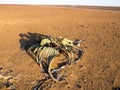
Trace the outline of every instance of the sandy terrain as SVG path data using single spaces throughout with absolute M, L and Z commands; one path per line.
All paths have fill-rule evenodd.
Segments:
M 36 85 L 38 81 L 44 77 L 44 75 L 41 71 L 39 66 L 25 51 L 21 51 L 20 47 L 24 44 L 21 40 L 21 35 L 30 35 L 34 36 L 36 32 L 37 33 L 47 35 L 51 35 L 56 37 L 61 36 L 74 40 L 75 39 L 82 39 L 86 41 L 80 45 L 84 49 L 84 54 L 82 58 L 78 63 L 70 65 L 63 70 L 66 77 L 64 81 L 59 82 L 55 82 L 51 80 L 45 82 L 50 85 L 49 90 L 117 90 L 117 88 L 120 88 L 120 31 L 120 11 L 98 10 L 88 9 L 90 10 L 78 8 L 65 8 L 49 6 L 28 6 L 22 5 L 24 6 L 14 5 L 0 5 L 0 90 L 12 89 L 19 90 L 30 90 Z

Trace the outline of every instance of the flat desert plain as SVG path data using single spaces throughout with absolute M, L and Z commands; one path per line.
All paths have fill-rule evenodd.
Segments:
M 63 73 L 66 76 L 64 81 L 59 82 L 55 82 L 51 80 L 46 81 L 41 89 L 48 90 L 120 90 L 120 7 L 117 8 L 117 10 L 113 9 L 114 10 L 102 9 L 94 9 L 75 7 L 48 6 L 22 5 L 0 5 L 0 90 L 30 90 L 44 77 L 44 73 L 41 73 L 41 70 L 38 64 L 23 50 L 20 49 L 25 44 L 22 40 L 24 35 L 26 39 L 28 36 L 34 37 L 35 33 L 57 37 L 61 36 L 72 40 L 77 39 L 81 39 L 86 41 L 81 43 L 81 47 L 84 51 L 83 55 L 79 62 L 71 64 L 71 65 L 64 68 Z

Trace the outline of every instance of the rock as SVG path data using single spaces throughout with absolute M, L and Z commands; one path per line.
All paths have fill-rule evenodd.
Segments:
M 81 85 L 79 84 L 75 84 L 76 87 L 81 88 Z

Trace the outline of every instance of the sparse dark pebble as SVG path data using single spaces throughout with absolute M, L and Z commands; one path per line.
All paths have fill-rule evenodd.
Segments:
M 79 88 L 81 88 L 80 84 L 76 84 L 75 86 Z
M 9 86 L 14 85 L 12 83 L 8 82 L 5 83 L 6 88 L 11 87 Z
M 4 68 L 0 67 L 0 71 Z
M 84 66 L 82 65 L 79 66 L 80 68 Z
M 71 88 L 69 86 L 66 88 Z

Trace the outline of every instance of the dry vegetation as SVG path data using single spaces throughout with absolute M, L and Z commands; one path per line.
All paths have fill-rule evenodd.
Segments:
M 50 79 L 47 83 L 51 84 L 49 90 L 110 90 L 114 90 L 118 87 L 120 87 L 120 30 L 120 11 L 98 10 L 92 10 L 94 9 L 88 10 L 87 9 L 64 7 L 65 8 L 50 6 L 27 6 L 21 5 L 23 6 L 15 5 L 0 5 L 0 90 L 8 89 L 25 90 L 30 90 L 36 85 L 37 81 L 43 78 L 44 74 L 40 70 L 39 65 L 37 65 L 35 61 L 24 51 L 20 51 L 21 44 L 20 39 L 21 39 L 20 35 L 22 34 L 27 35 L 27 31 L 33 35 L 36 33 L 47 35 L 51 35 L 56 37 L 61 36 L 71 39 L 82 39 L 87 40 L 81 46 L 84 50 L 84 54 L 82 58 L 78 63 L 70 65 L 63 70 L 63 73 L 67 76 L 65 80 L 61 82 L 54 82 Z

